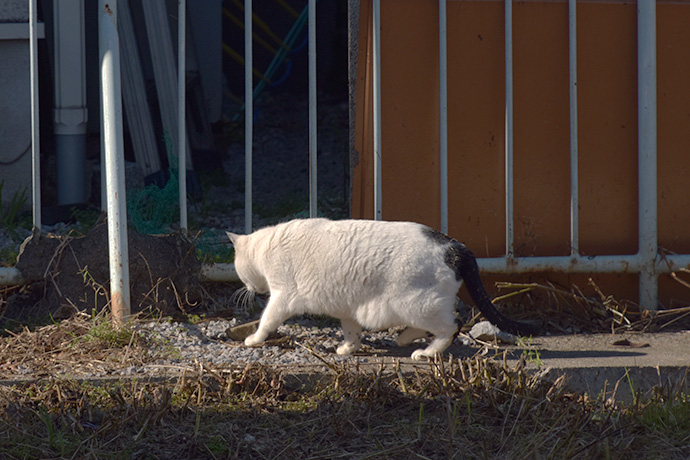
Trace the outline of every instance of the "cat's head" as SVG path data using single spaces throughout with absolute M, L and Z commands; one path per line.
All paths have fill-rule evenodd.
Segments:
M 249 291 L 260 294 L 265 294 L 269 292 L 269 288 L 266 279 L 260 272 L 257 267 L 251 247 L 251 238 L 246 235 L 240 235 L 229 232 L 226 233 L 234 247 L 235 251 L 234 266 L 236 272 Z

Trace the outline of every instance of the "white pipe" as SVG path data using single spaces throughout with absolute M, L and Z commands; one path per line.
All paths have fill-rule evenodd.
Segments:
M 440 106 L 440 208 L 441 218 L 440 227 L 441 233 L 448 234 L 448 144 L 447 121 L 448 117 L 447 94 L 447 7 L 446 0 L 439 0 L 439 84 Z
M 577 15 L 576 17 L 577 5 L 576 0 L 569 0 L 569 85 L 570 89 L 569 93 L 570 115 L 570 183 L 571 187 L 570 208 L 571 255 L 579 255 L 579 184 L 578 161 L 578 132 L 577 63 Z
M 117 0 L 99 0 L 99 43 L 103 109 L 102 132 L 105 147 L 109 254 L 111 309 L 115 322 L 123 323 L 130 315 L 129 266 L 127 239 L 124 164 L 122 110 L 119 58 L 119 42 L 117 28 Z
M 37 33 L 36 29 L 37 17 L 36 0 L 30 0 L 29 5 L 30 58 L 31 98 L 32 107 L 31 112 L 32 138 L 32 189 L 33 221 L 33 234 L 38 236 L 41 232 L 41 198 L 40 175 L 40 147 L 39 124 L 39 104 L 38 81 L 37 44 Z
M 657 127 L 656 42 L 656 2 L 652 0 L 639 0 L 637 4 L 638 38 L 638 170 L 639 204 L 639 254 L 645 262 L 640 273 L 640 305 L 651 310 L 656 310 L 658 305 L 658 282 L 655 264 L 658 251 L 657 234 Z
M 637 273 L 644 268 L 647 262 L 644 258 L 638 255 L 628 255 L 626 256 L 595 256 L 591 257 L 579 256 L 529 257 L 508 258 L 504 257 L 476 259 L 481 272 L 487 274 L 512 274 L 553 272 L 572 273 Z M 233 264 L 218 263 L 214 264 L 202 264 L 200 275 L 201 281 L 216 282 L 233 282 L 239 280 Z M 656 263 L 656 273 L 669 273 L 690 267 L 690 255 L 669 255 Z
M 565 256 L 551 257 L 524 257 L 508 259 L 504 257 L 477 259 L 481 272 L 487 274 L 509 274 L 551 272 L 576 273 L 637 273 L 647 262 L 637 254 L 627 256 L 605 256 L 587 257 L 579 256 L 569 257 Z M 217 263 L 213 264 L 202 264 L 199 275 L 200 280 L 206 282 L 237 282 L 239 279 L 233 263 Z M 690 268 L 690 255 L 669 255 L 657 261 L 656 273 L 669 273 L 677 271 L 682 268 Z M 25 283 L 21 274 L 15 267 L 0 267 L 0 286 L 9 285 L 20 285 Z
M 381 151 L 382 138 L 381 137 L 381 83 L 380 74 L 381 70 L 380 47 L 380 0 L 373 0 L 373 27 L 372 36 L 373 58 L 372 72 L 373 76 L 373 117 L 374 159 L 374 220 L 382 220 L 382 190 Z
M 178 99 L 178 159 L 179 163 L 178 170 L 178 186 L 180 213 L 180 229 L 183 233 L 187 232 L 188 225 L 187 220 L 187 201 L 186 178 L 186 122 L 185 113 L 186 107 L 185 102 L 186 68 L 186 4 L 186 0 L 178 0 Z
M 640 254 L 635 255 L 611 256 L 575 256 L 529 257 L 507 258 L 503 257 L 476 259 L 480 269 L 483 273 L 505 274 L 512 274 L 546 272 L 581 273 L 637 273 L 648 267 L 648 259 Z M 668 255 L 655 263 L 655 273 L 669 273 L 690 267 L 690 255 Z
M 505 0 L 505 110 L 505 184 L 506 202 L 505 206 L 506 210 L 506 256 L 510 259 L 514 254 L 514 230 L 513 226 L 514 214 L 513 177 L 513 60 L 512 37 L 512 0 Z
M 310 200 L 310 217 L 317 217 L 318 213 L 318 197 L 317 178 L 318 174 L 317 163 L 317 96 L 316 59 L 316 0 L 309 0 L 308 5 L 308 15 L 309 61 L 308 65 L 309 79 L 309 152 L 310 164 L 309 169 L 310 187 L 309 192 Z
M 55 99 L 54 121 L 57 181 L 57 205 L 64 205 L 84 203 L 87 199 L 86 192 L 87 161 L 86 156 L 86 136 L 88 115 L 86 105 L 85 46 L 84 0 L 63 0 L 54 9 L 54 75 Z
M 253 75 L 252 32 L 252 0 L 245 0 L 244 8 L 245 42 L 245 233 L 248 234 L 252 232 L 252 185 L 253 125 Z
M 200 274 L 200 280 L 210 282 L 231 282 L 240 281 L 233 263 L 215 263 L 213 264 L 202 264 Z
M 10 286 L 21 285 L 25 282 L 21 273 L 17 268 L 13 267 L 0 267 L 0 286 Z

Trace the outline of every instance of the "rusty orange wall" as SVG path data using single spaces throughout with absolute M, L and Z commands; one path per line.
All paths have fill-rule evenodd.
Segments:
M 637 116 L 636 5 L 622 2 L 578 2 L 578 84 L 580 244 L 582 254 L 634 254 L 637 250 Z M 448 28 L 449 233 L 469 245 L 479 257 L 497 257 L 505 254 L 504 121 L 505 117 L 504 6 L 502 1 L 452 1 L 447 2 Z M 518 256 L 569 254 L 569 167 L 568 10 L 567 1 L 513 2 L 515 251 Z M 382 207 L 385 220 L 415 220 L 438 228 L 440 220 L 439 203 L 438 1 L 430 0 L 381 0 L 382 98 Z M 690 58 L 690 2 L 657 2 L 659 247 L 679 253 L 690 253 L 690 198 L 686 185 L 690 169 Z M 370 0 L 361 1 L 355 141 L 356 163 L 353 173 L 353 217 L 373 217 Z M 635 277 L 606 276 L 601 278 L 616 294 L 633 299 L 638 295 Z M 662 278 L 662 299 L 666 302 L 690 302 L 690 289 L 673 289 L 675 285 Z

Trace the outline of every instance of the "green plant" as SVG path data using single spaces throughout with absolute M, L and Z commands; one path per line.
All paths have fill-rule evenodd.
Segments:
M 104 313 L 105 310 L 99 313 L 92 312 L 92 326 L 84 337 L 84 340 L 91 341 L 99 341 L 109 348 L 121 348 L 131 344 L 136 338 L 135 334 L 131 326 L 126 324 L 119 326 L 115 325 L 109 314 Z
M 100 212 L 93 209 L 81 209 L 74 207 L 71 211 L 71 216 L 76 222 L 75 229 L 79 232 L 83 234 L 87 233 L 94 227 L 101 215 Z
M 5 204 L 2 197 L 2 191 L 4 187 L 4 181 L 0 181 L 0 226 L 5 229 L 15 234 L 17 228 L 27 225 L 28 222 L 26 218 L 22 218 L 21 211 L 26 207 L 27 199 L 27 193 L 25 188 L 20 192 L 15 192 L 8 204 Z
M 7 247 L 0 249 L 0 266 L 13 266 L 16 264 L 19 252 L 18 248 L 12 247 Z
M 522 355 L 527 363 L 533 364 L 538 367 L 542 367 L 543 363 L 540 352 L 532 345 L 532 336 L 528 337 L 519 337 L 517 340 L 517 345 L 523 348 Z
M 191 314 L 187 316 L 187 321 L 191 324 L 195 325 L 200 323 L 204 320 L 205 316 L 204 314 L 199 315 L 197 314 Z
M 223 437 L 217 435 L 212 437 L 206 441 L 205 446 L 214 458 L 224 457 L 228 457 L 228 455 L 230 448 L 227 442 Z
M 641 411 L 640 420 L 645 427 L 650 430 L 663 433 L 671 438 L 681 442 L 685 440 L 690 430 L 690 394 L 679 393 L 670 397 L 664 398 L 656 397 L 657 401 L 653 400 L 646 404 Z

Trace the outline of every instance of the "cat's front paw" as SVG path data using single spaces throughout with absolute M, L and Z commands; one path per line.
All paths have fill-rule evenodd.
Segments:
M 433 358 L 434 356 L 437 352 L 436 350 L 430 350 L 427 348 L 423 348 L 425 349 L 418 349 L 414 351 L 411 355 L 411 359 L 419 361 L 424 360 L 424 358 Z
M 360 344 L 356 343 L 347 342 L 343 342 L 336 350 L 337 355 L 347 355 L 351 354 L 359 349 Z
M 261 344 L 265 341 L 255 333 L 250 335 L 244 340 L 245 347 L 246 346 L 253 347 Z

